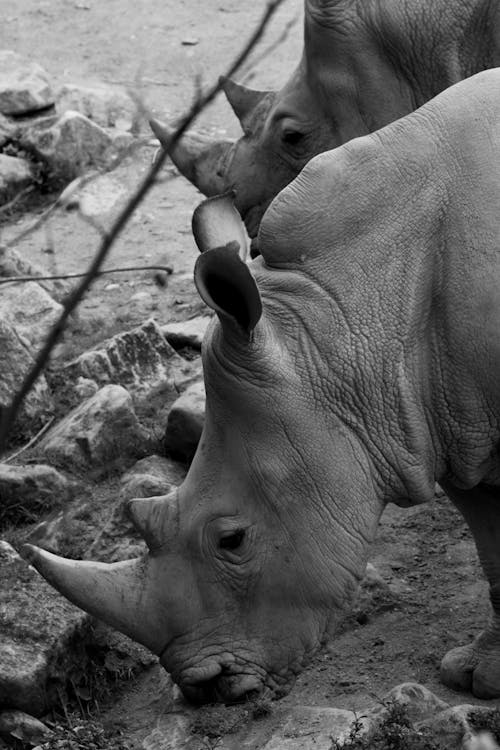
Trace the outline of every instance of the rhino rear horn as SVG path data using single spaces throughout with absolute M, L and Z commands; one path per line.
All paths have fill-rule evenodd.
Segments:
M 243 85 L 239 84 L 226 77 L 220 76 L 219 82 L 233 111 L 239 120 L 243 130 L 248 132 L 251 116 L 257 105 L 271 92 L 267 91 L 261 91 L 248 88 Z
M 240 259 L 235 242 L 230 242 L 225 246 L 212 249 L 202 253 L 196 261 L 194 273 L 194 282 L 201 297 L 217 314 L 225 331 L 232 331 L 236 329 L 239 334 L 244 333 L 249 340 L 262 314 L 262 302 L 256 282 L 247 264 Z
M 223 194 L 209 198 L 197 206 L 192 216 L 192 230 L 198 249 L 202 252 L 234 242 L 238 244 L 238 252 L 241 259 L 245 261 L 248 255 L 248 238 L 243 221 L 234 203 L 235 191 L 230 191 Z

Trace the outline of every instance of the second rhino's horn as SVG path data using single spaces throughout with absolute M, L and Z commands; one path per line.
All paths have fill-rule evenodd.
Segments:
M 226 96 L 236 116 L 237 116 L 244 131 L 248 130 L 252 113 L 257 105 L 271 92 L 267 91 L 261 91 L 248 88 L 243 85 L 237 83 L 226 77 L 221 76 L 219 80 L 220 85 Z
M 228 189 L 224 177 L 224 168 L 233 143 L 229 141 L 217 141 L 206 135 L 201 134 L 188 130 L 170 152 L 170 157 L 180 172 L 206 196 L 213 196 L 224 192 Z M 163 147 L 168 150 L 175 130 L 155 119 L 150 119 L 150 126 Z

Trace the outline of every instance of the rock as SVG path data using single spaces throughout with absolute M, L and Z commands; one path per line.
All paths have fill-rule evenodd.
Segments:
M 205 390 L 203 381 L 190 385 L 186 390 L 174 403 L 171 408 L 168 417 L 164 443 L 167 454 L 180 460 L 190 461 L 195 453 L 203 428 L 205 416 Z
M 74 197 L 78 202 L 81 212 L 87 216 L 94 217 L 101 217 L 107 215 L 120 204 L 127 197 L 127 190 L 116 177 L 105 174 L 100 176 L 83 186 Z
M 0 704 L 4 709 L 15 708 L 40 717 L 57 699 L 57 685 L 64 684 L 70 669 L 72 655 L 69 645 L 78 634 L 82 635 L 87 631 L 90 621 L 88 616 L 72 605 L 43 580 L 41 576 L 19 556 L 7 542 L 0 542 L 0 579 L 2 583 L 0 590 Z
M 212 319 L 212 316 L 199 316 L 189 320 L 178 322 L 171 322 L 161 326 L 162 333 L 173 348 L 177 350 L 185 347 L 189 347 L 200 350 L 203 338 L 206 332 L 208 326 Z
M 165 494 L 183 481 L 186 471 L 184 467 L 167 458 L 156 455 L 152 455 L 138 461 L 122 476 L 120 498 L 115 507 L 111 517 L 92 545 L 88 554 L 89 558 L 110 562 L 136 557 L 143 553 L 145 549 L 144 541 L 133 525 L 125 509 L 125 502 L 132 498 L 151 497 Z
M 163 456 L 153 455 L 140 460 L 122 476 L 120 496 L 123 500 L 156 496 L 167 494 L 172 488 L 181 484 L 185 477 L 186 473 L 185 467 Z
M 147 435 L 138 422 L 132 403 L 131 395 L 119 385 L 109 385 L 102 388 L 92 397 L 71 412 L 58 424 L 49 431 L 39 444 L 39 451 L 54 465 L 82 470 L 92 467 L 108 466 L 121 457 L 138 457 L 144 454 L 148 439 Z
M 8 710 L 0 713 L 0 735 L 9 736 L 31 746 L 38 745 L 49 740 L 53 734 L 53 731 L 40 721 L 32 716 L 19 710 Z
M 350 729 L 357 716 L 354 712 L 342 709 L 330 708 L 319 708 L 307 706 L 297 706 L 292 711 L 290 716 L 284 726 L 265 745 L 263 750 L 332 750 L 333 740 L 343 743 L 349 735 Z M 360 719 L 361 724 L 364 725 L 364 719 Z
M 21 256 L 17 251 L 12 248 L 0 245 L 0 277 L 23 276 L 33 276 L 37 277 L 47 275 L 47 271 L 37 266 L 32 264 Z M 68 295 L 72 287 L 66 280 L 53 280 L 49 281 L 36 281 L 52 298 L 58 302 L 63 301 Z M 2 284 L 2 295 L 5 288 Z
M 390 690 L 384 697 L 381 706 L 375 709 L 370 712 L 370 718 L 378 718 L 386 715 L 387 711 L 386 705 L 396 702 L 406 707 L 406 712 L 411 722 L 420 722 L 443 711 L 448 709 L 449 705 L 440 699 L 427 688 L 417 683 L 408 682 L 399 685 Z
M 126 91 L 122 88 L 101 83 L 97 83 L 91 86 L 72 83 L 63 86 L 57 93 L 56 109 L 61 113 L 70 110 L 77 111 L 102 127 L 120 126 L 120 130 L 131 130 L 137 118 L 137 107 Z
M 29 61 L 12 51 L 3 49 L 0 53 L 0 112 L 9 115 L 21 115 L 45 108 L 55 103 L 47 72 L 39 65 Z
M 165 340 L 157 323 L 153 320 L 149 320 L 141 326 L 117 335 L 103 342 L 96 347 L 84 353 L 64 367 L 61 373 L 62 378 L 66 383 L 75 381 L 80 377 L 91 379 L 100 385 L 111 383 L 123 385 L 135 396 L 143 397 L 166 382 L 180 384 L 191 377 L 191 364 L 179 356 Z
M 10 140 L 14 139 L 17 131 L 17 126 L 8 119 L 4 115 L 0 114 L 0 149 Z
M 30 166 L 24 159 L 6 155 L 0 153 L 0 206 L 12 198 L 32 182 L 33 177 Z
M 68 111 L 60 116 L 52 116 L 38 119 L 24 130 L 19 138 L 22 147 L 28 149 L 47 164 L 54 180 L 68 182 L 87 171 L 92 167 L 110 168 L 117 156 L 116 148 L 109 134 L 102 128 L 78 112 Z
M 33 358 L 29 350 L 12 326 L 0 319 L 0 350 L 2 358 L 2 365 L 0 369 L 0 411 L 8 407 L 34 362 Z M 14 430 L 16 437 L 24 437 L 35 433 L 52 413 L 53 409 L 52 396 L 44 376 L 40 376 L 20 407 L 17 417 Z
M 0 463 L 0 516 L 13 514 L 17 517 L 21 516 L 31 520 L 40 512 L 53 509 L 70 501 L 75 495 L 78 485 L 68 479 L 52 467 L 44 464 L 24 465 L 12 465 L 5 463 Z
M 0 318 L 9 324 L 15 329 L 19 336 L 29 343 L 31 349 L 35 354 L 43 345 L 49 332 L 60 316 L 63 308 L 36 282 L 4 284 L 0 288 Z

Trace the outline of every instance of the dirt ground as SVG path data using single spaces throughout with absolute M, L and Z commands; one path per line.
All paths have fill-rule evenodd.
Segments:
M 409 510 L 390 508 L 384 517 L 371 559 L 387 585 L 358 604 L 354 613 L 348 617 L 338 638 L 318 655 L 289 696 L 274 704 L 267 717 L 248 721 L 241 707 L 216 709 L 198 715 L 203 729 L 215 724 L 226 737 L 218 748 L 261 748 L 293 705 L 312 705 L 362 709 L 395 685 L 408 680 L 421 682 L 451 704 L 475 702 L 470 695 L 453 694 L 439 683 L 439 661 L 446 650 L 470 639 L 480 627 L 487 612 L 487 596 L 469 531 L 445 497 L 429 505 Z M 192 100 L 194 76 L 201 72 L 207 84 L 223 73 L 264 9 L 266 0 L 245 3 L 237 0 L 24 0 L 3 8 L 0 29 L 0 48 L 17 50 L 43 65 L 57 82 L 96 81 L 133 85 L 139 74 L 143 82 L 142 96 L 152 111 L 167 121 L 179 115 Z M 84 348 L 86 343 L 154 316 L 161 322 L 184 319 L 204 310 L 192 283 L 192 266 L 197 253 L 190 232 L 191 213 L 201 197 L 193 187 L 167 168 L 169 180 L 155 188 L 116 243 L 109 264 L 170 261 L 175 270 L 166 289 L 157 288 L 148 275 L 106 277 L 96 282 L 82 305 L 81 324 L 74 324 L 59 351 L 61 357 Z M 171 733 L 177 716 L 193 715 L 158 668 L 154 668 L 121 690 L 107 709 L 107 717 L 123 728 L 126 736 L 139 742 L 154 731 Z M 16 248 L 36 263 L 63 271 L 84 270 L 97 247 L 97 236 L 72 213 L 61 213 Z M 284 82 L 299 58 L 301 46 L 301 0 L 288 0 L 274 20 L 262 46 L 275 40 L 287 22 L 298 17 L 288 39 L 254 68 L 251 83 L 259 88 L 275 88 Z M 203 115 L 198 126 L 220 135 L 238 136 L 238 124 L 221 96 Z M 114 177 L 130 192 L 144 173 L 154 152 L 151 146 L 125 162 Z M 3 242 L 15 236 L 35 218 L 39 208 L 1 228 Z M 147 747 L 162 748 L 158 733 Z

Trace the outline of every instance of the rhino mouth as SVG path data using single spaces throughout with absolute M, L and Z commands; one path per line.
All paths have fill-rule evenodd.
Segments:
M 219 703 L 230 704 L 255 699 L 263 692 L 264 686 L 261 680 L 255 675 L 230 674 L 224 667 L 219 667 L 220 671 L 217 675 L 210 677 L 200 675 L 199 681 L 192 676 L 187 680 L 180 680 L 179 685 L 185 698 L 194 704 Z

